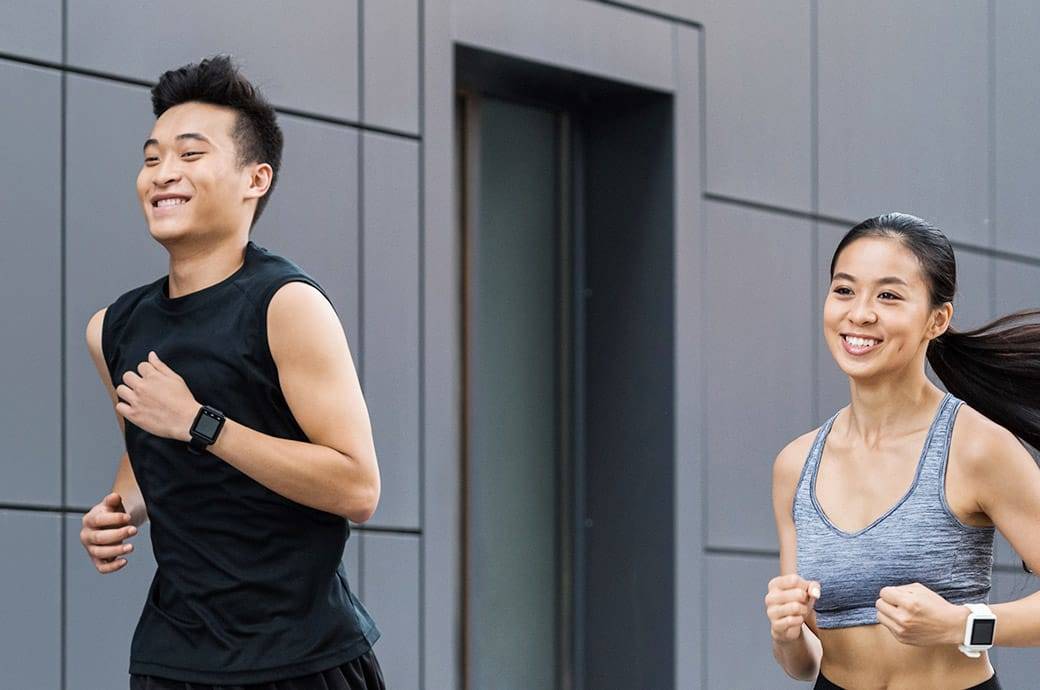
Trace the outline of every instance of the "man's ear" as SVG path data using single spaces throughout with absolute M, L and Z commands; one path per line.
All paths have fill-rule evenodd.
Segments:
M 251 165 L 251 171 L 249 181 L 249 185 L 246 192 L 245 198 L 250 199 L 263 197 L 268 191 L 273 181 L 273 169 L 268 163 L 259 163 Z

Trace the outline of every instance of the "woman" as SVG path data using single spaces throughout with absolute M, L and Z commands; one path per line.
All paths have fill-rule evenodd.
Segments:
M 870 219 L 849 230 L 835 251 L 822 321 L 829 352 L 849 378 L 851 402 L 821 427 L 791 442 L 776 458 L 773 481 L 774 510 L 779 534 L 781 575 L 770 582 L 765 600 L 776 660 L 792 678 L 816 681 L 815 688 L 1000 688 L 984 648 L 991 628 L 984 607 L 990 588 L 994 525 L 1007 537 L 1028 568 L 1040 571 L 1040 470 L 1019 439 L 1040 448 L 1040 312 L 1020 312 L 964 334 L 950 329 L 956 283 L 955 257 L 949 241 L 938 229 L 915 217 L 896 213 Z M 1040 593 L 990 607 L 996 621 L 993 645 L 1040 646 Z M 926 358 L 951 394 L 945 394 L 925 377 Z M 974 646 L 961 649 L 972 608 L 977 610 L 969 630 Z

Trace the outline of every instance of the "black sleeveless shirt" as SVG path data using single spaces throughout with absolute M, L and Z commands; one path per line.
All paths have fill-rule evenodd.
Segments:
M 367 652 L 380 633 L 349 587 L 341 561 L 349 529 L 346 519 L 298 504 L 277 494 L 210 453 L 192 455 L 185 442 L 155 436 L 125 422 L 125 441 L 131 464 L 147 506 L 157 569 L 132 641 L 130 672 L 206 684 L 252 684 L 291 678 L 338 666 Z M 284 399 L 267 339 L 266 312 L 275 291 L 289 282 L 304 282 L 322 289 L 296 265 L 249 242 L 242 267 L 222 282 L 176 299 L 168 297 L 167 277 L 124 294 L 109 307 L 104 317 L 102 347 L 114 387 L 121 384 L 124 372 L 136 369 L 152 350 L 184 379 L 196 400 L 221 410 L 228 418 L 267 435 L 301 441 L 307 440 Z

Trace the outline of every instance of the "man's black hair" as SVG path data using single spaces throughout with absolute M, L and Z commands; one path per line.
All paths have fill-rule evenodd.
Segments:
M 259 218 L 277 182 L 283 145 L 283 136 L 273 108 L 259 91 L 240 72 L 230 56 L 218 55 L 164 73 L 151 91 L 153 111 L 157 119 L 169 108 L 188 102 L 201 102 L 230 108 L 237 111 L 237 118 L 231 134 L 237 149 L 239 166 L 255 163 L 268 163 L 273 171 L 271 184 L 266 194 L 258 199 L 251 227 Z

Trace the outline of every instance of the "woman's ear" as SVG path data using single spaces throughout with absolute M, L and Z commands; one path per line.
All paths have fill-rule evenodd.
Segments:
M 934 339 L 942 335 L 949 329 L 954 311 L 952 303 L 947 302 L 933 312 L 931 325 L 929 329 L 929 340 Z

